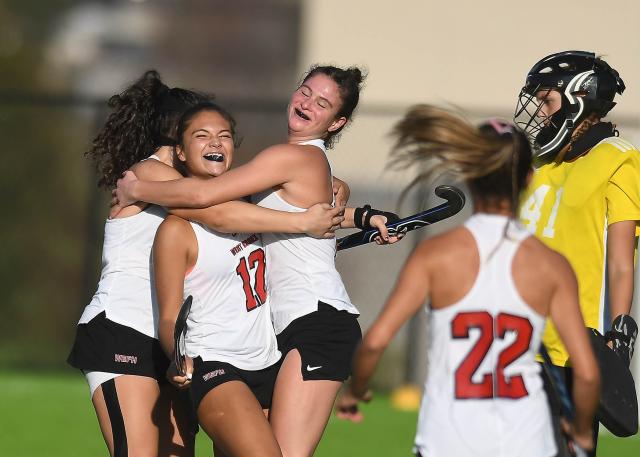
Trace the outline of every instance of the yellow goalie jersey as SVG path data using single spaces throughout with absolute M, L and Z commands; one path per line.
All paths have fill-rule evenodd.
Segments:
M 520 218 L 530 232 L 534 234 L 548 246 L 566 257 L 575 271 L 578 280 L 581 309 L 586 326 L 599 329 L 602 333 L 608 311 L 608 292 L 606 288 L 606 234 L 608 225 L 625 220 L 640 220 L 640 154 L 637 148 L 628 142 L 616 137 L 610 137 L 597 144 L 585 155 L 571 162 L 551 163 L 537 169 L 524 195 L 520 212 Z M 568 355 L 552 323 L 548 319 L 543 338 L 553 364 L 561 366 L 567 365 Z

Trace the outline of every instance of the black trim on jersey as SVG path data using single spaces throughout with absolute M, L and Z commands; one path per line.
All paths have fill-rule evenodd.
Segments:
M 125 427 L 122 412 L 119 403 L 114 379 L 111 379 L 101 384 L 102 390 L 110 421 L 112 430 L 112 435 L 114 450 L 114 457 L 128 457 L 128 447 Z

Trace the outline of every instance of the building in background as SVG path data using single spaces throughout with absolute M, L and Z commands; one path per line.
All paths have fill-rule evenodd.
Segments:
M 473 120 L 491 117 L 511 118 L 527 72 L 533 64 L 546 55 L 566 49 L 590 50 L 603 55 L 628 84 L 625 93 L 617 98 L 618 105 L 610 117 L 626 139 L 640 145 L 640 33 L 636 23 L 640 13 L 640 3 L 624 0 L 605 10 L 597 0 L 559 2 L 544 0 L 528 5 L 500 0 L 443 2 L 408 0 L 399 3 L 331 0 L 305 0 L 303 4 L 300 69 L 315 61 L 367 66 L 369 74 L 355 121 L 330 155 L 334 171 L 351 184 L 353 205 L 368 202 L 377 207 L 393 208 L 400 190 L 411 180 L 407 174 L 393 172 L 387 156 L 391 143 L 388 133 L 407 108 L 415 103 L 433 103 L 459 109 Z M 338 263 L 352 298 L 362 311 L 361 325 L 366 329 L 389 293 L 402 263 L 419 237 L 432 232 L 425 229 L 420 235 L 388 248 L 365 247 L 338 255 Z M 388 385 L 397 383 L 407 376 L 409 381 L 420 384 L 426 372 L 426 323 L 423 314 L 417 317 L 399 337 L 378 373 L 378 381 Z M 632 362 L 636 378 L 640 380 L 640 356 Z M 458 223 L 470 214 L 470 206 L 452 222 Z M 640 321 L 640 304 L 637 299 L 633 310 L 636 320 Z M 413 205 L 425 196 L 416 196 Z M 410 211 L 411 203 L 401 213 Z
M 457 107 L 473 119 L 495 116 L 510 118 L 527 70 L 542 56 L 563 49 L 586 49 L 602 53 L 620 72 L 628 87 L 612 117 L 627 139 L 640 144 L 640 32 L 635 23 L 640 14 L 640 3 L 623 0 L 605 11 L 596 0 L 583 0 L 577 13 L 572 2 L 540 1 L 536 10 L 524 11 L 519 3 L 495 0 L 448 3 L 408 0 L 402 2 L 317 0 L 191 0 L 114 0 L 92 1 L 64 0 L 41 4 L 11 0 L 0 5 L 0 134 L 12 161 L 0 171 L 5 204 L 0 233 L 6 242 L 1 279 L 8 316 L 0 326 L 1 342 L 25 348 L 21 351 L 0 351 L 0 366 L 31 366 L 36 359 L 46 366 L 61 367 L 73 334 L 73 327 L 97 281 L 106 198 L 95 191 L 93 175 L 82 154 L 106 112 L 104 101 L 147 69 L 156 67 L 169 84 L 213 92 L 237 117 L 244 141 L 239 154 L 240 163 L 262 148 L 285 139 L 284 111 L 289 95 L 304 71 L 314 62 L 364 66 L 370 71 L 355 120 L 329 155 L 335 175 L 351 183 L 353 204 L 395 209 L 401 189 L 412 179 L 411 171 L 397 172 L 388 159 L 390 128 L 411 104 L 426 102 Z M 423 235 L 434 232 L 425 230 L 392 247 L 365 246 L 339 254 L 337 261 L 353 300 L 362 311 L 361 326 L 367 328 L 385 300 L 408 253 Z M 406 380 L 419 383 L 426 372 L 424 320 L 419 316 L 396 341 L 385 359 L 376 382 L 390 387 Z M 400 214 L 415 212 L 423 201 L 430 206 L 438 203 L 428 187 L 409 196 Z M 470 213 L 470 205 L 452 223 L 462 221 Z M 633 363 L 638 375 L 640 363 L 636 355 Z M 640 305 L 633 310 L 639 318 Z

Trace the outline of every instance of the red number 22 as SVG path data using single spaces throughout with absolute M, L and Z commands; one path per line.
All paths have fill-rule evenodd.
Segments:
M 464 312 L 459 314 L 453 319 L 451 327 L 453 339 L 469 338 L 469 329 L 474 328 L 480 329 L 480 335 L 477 341 L 455 372 L 455 394 L 457 399 L 477 399 L 498 397 L 516 399 L 528 395 L 524 381 L 521 375 L 511 376 L 508 380 L 504 374 L 504 369 L 528 350 L 533 330 L 530 322 L 526 318 L 505 313 L 500 313 L 497 317 L 495 323 L 496 336 L 494 333 L 494 319 L 487 311 L 480 312 Z M 516 331 L 516 339 L 499 354 L 495 373 L 497 382 L 495 396 L 493 373 L 485 373 L 479 382 L 473 382 L 472 377 L 487 354 L 495 337 L 503 339 L 507 331 Z

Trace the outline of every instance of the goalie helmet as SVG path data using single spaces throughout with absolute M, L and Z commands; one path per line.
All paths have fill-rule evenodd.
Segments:
M 580 51 L 565 51 L 547 56 L 535 64 L 528 73 L 525 84 L 520 93 L 514 117 L 515 123 L 527 133 L 534 149 L 535 161 L 539 164 L 550 163 L 570 141 L 573 133 L 583 120 L 592 114 L 603 117 L 615 106 L 614 97 L 616 93 L 621 94 L 625 90 L 625 86 L 617 71 L 593 53 Z M 542 110 L 545 91 L 558 91 L 561 96 L 561 107 L 553 113 L 545 114 Z

